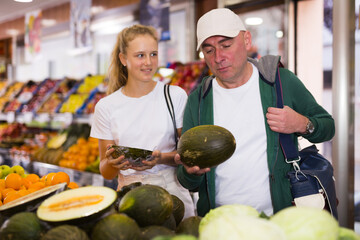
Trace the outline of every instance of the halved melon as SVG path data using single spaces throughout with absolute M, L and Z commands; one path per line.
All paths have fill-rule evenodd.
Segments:
M 109 210 L 110 210 L 117 198 L 117 194 L 116 191 L 108 187 L 98 186 L 88 186 L 75 189 L 67 190 L 51 197 L 42 202 L 42 203 L 37 210 L 37 214 L 38 218 L 44 221 L 52 223 L 67 223 L 71 224 L 71 222 L 75 223 L 80 220 L 84 223 L 85 219 L 92 219 L 102 215 Z
M 55 185 L 49 186 L 31 193 L 0 206 L 0 215 L 7 216 L 9 217 L 14 214 L 20 212 L 26 211 L 28 212 L 35 211 L 37 207 L 41 204 L 42 201 L 49 197 L 65 190 L 67 185 L 66 183 L 60 183 Z

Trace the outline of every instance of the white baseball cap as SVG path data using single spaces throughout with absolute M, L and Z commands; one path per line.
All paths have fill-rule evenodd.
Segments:
M 210 11 L 205 14 L 198 20 L 197 25 L 197 51 L 203 42 L 208 38 L 212 36 L 216 36 L 235 37 L 239 34 L 240 31 L 247 31 L 242 21 L 239 16 L 229 9 L 225 8 L 217 8 L 219 9 L 214 9 Z

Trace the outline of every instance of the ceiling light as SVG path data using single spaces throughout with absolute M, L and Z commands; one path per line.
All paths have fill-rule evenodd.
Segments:
M 5 31 L 7 32 L 6 33 L 9 35 L 13 36 L 17 36 L 20 32 L 19 30 L 15 29 L 9 29 Z
M 13 1 L 20 2 L 32 2 L 34 0 L 15 0 Z
M 279 30 L 278 31 L 277 30 L 275 34 L 277 38 L 282 38 L 283 36 L 283 31 Z
M 248 25 L 258 25 L 262 24 L 263 20 L 262 18 L 258 17 L 249 17 L 251 18 L 246 18 L 245 23 Z
M 91 12 L 94 16 L 95 15 L 99 13 L 104 11 L 106 9 L 104 7 L 100 6 L 95 6 L 91 7 Z
M 56 20 L 52 19 L 42 19 L 41 22 L 44 27 L 48 27 L 52 26 L 56 24 Z

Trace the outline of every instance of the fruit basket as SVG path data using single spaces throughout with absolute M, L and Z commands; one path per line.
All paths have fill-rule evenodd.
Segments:
M 46 98 L 46 99 L 39 108 L 38 107 L 37 113 L 45 113 L 54 114 L 62 103 L 71 92 L 75 91 L 75 90 L 81 82 L 75 79 L 65 78 L 56 86 L 54 91 L 51 92 Z
M 57 88 L 61 81 L 59 80 L 45 79 L 40 83 L 35 92 L 33 97 L 28 102 L 21 105 L 19 112 L 31 112 L 35 113 L 36 111 L 51 93 Z
M 28 103 L 32 98 L 36 92 L 37 88 L 39 85 L 39 83 L 32 81 L 28 81 L 23 87 L 19 93 L 15 96 L 13 100 L 7 103 L 5 107 L 3 112 L 19 112 L 22 105 Z

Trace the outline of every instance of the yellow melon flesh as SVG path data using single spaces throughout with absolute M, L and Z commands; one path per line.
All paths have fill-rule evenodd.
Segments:
M 61 222 L 93 215 L 98 213 L 112 205 L 115 201 L 117 197 L 116 191 L 112 189 L 107 187 L 97 186 L 89 186 L 70 190 L 67 190 L 51 197 L 45 200 L 39 207 L 37 211 L 37 216 L 42 220 L 50 222 Z

